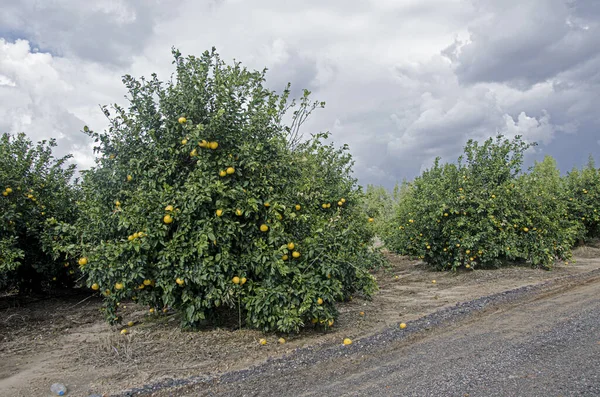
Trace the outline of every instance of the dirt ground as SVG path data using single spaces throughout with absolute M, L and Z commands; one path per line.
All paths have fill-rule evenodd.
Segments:
M 591 271 L 600 267 L 600 247 L 585 247 L 575 250 L 575 261 L 568 264 L 560 263 L 551 271 L 523 267 L 443 273 L 430 271 L 420 262 L 388 254 L 391 267 L 375 274 L 381 290 L 369 301 L 356 297 L 352 301 L 339 304 L 340 316 L 333 328 L 326 332 L 308 329 L 297 335 L 264 334 L 258 331 L 223 328 L 189 332 L 179 331 L 177 315 L 149 314 L 147 308 L 125 302 L 122 308 L 123 322 L 134 321 L 128 335 L 120 335 L 121 327 L 112 327 L 106 324 L 99 310 L 102 302 L 89 294 L 69 295 L 47 299 L 16 300 L 13 296 L 0 299 L 0 395 L 17 397 L 48 396 L 50 385 L 55 382 L 66 383 L 70 396 L 88 396 L 93 393 L 108 395 L 168 378 L 179 378 L 245 368 L 268 359 L 291 353 L 295 348 L 340 341 L 347 337 L 355 339 L 374 333 L 384 327 L 415 319 L 444 307 L 494 293 L 559 277 Z M 257 341 L 264 336 L 269 343 L 262 347 Z M 282 335 L 287 342 L 281 345 L 276 340 Z

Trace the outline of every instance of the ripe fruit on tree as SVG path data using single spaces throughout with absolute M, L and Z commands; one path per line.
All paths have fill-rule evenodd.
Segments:
M 320 305 L 324 304 L 323 303 L 323 299 L 322 298 L 318 298 L 317 300 L 317 304 Z
M 117 301 L 135 300 L 149 308 L 168 304 L 184 325 L 193 327 L 225 309 L 238 316 L 238 305 L 243 304 L 248 327 L 284 334 L 297 331 L 316 317 L 326 328 L 335 314 L 334 303 L 345 296 L 345 291 L 362 291 L 368 294 L 375 282 L 365 273 L 353 271 L 349 266 L 362 266 L 370 252 L 360 242 L 369 240 L 375 231 L 364 221 L 365 211 L 357 200 L 360 195 L 346 171 L 351 159 L 335 149 L 320 142 L 328 137 L 321 133 L 311 144 L 292 151 L 287 150 L 286 137 L 267 116 L 275 109 L 275 94 L 262 101 L 260 82 L 240 70 L 241 79 L 224 67 L 220 76 L 211 72 L 213 66 L 202 61 L 181 58 L 177 68 L 176 91 L 139 81 L 145 94 L 131 95 L 131 103 L 117 116 L 132 122 L 100 135 L 107 142 L 101 154 L 102 166 L 85 180 L 91 190 L 96 189 L 97 194 L 83 200 L 89 222 L 77 225 L 83 238 L 77 251 L 92 258 L 84 271 L 86 286 L 98 281 L 99 288 L 113 286 L 112 294 L 104 301 L 112 323 Z M 271 299 L 264 287 L 275 285 L 302 301 L 310 301 L 312 306 L 300 311 L 295 300 Z M 156 97 L 156 114 L 171 115 L 168 122 L 156 124 L 146 110 Z M 128 242 L 124 232 L 142 229 L 149 237 Z M 239 113 L 241 121 L 256 116 L 254 129 L 236 128 Z M 296 272 L 299 266 L 304 283 L 296 283 L 292 277 L 281 277 L 279 272 Z M 217 106 L 226 110 L 205 113 L 203 109 L 210 109 L 212 98 L 223 99 Z M 245 101 L 251 98 L 259 105 L 247 114 Z M 196 78 L 203 70 L 207 85 L 198 88 Z M 129 172 L 135 172 L 136 184 L 122 183 Z M 229 98 L 225 92 L 247 93 L 247 98 Z M 144 145 L 134 138 L 149 127 Z M 105 161 L 110 152 L 119 153 L 120 161 Z M 122 211 L 114 207 L 115 197 L 125 200 Z M 339 205 L 336 211 L 320 211 L 319 206 L 324 204 L 326 209 Z M 176 122 L 184 113 L 186 121 L 178 127 Z M 210 277 L 203 277 L 201 267 L 209 269 Z M 123 284 L 123 290 L 114 290 L 115 281 Z M 327 238 L 318 238 L 325 226 Z M 319 252 L 336 252 L 321 258 Z M 309 263 L 319 256 L 319 266 Z M 156 286 L 147 283 L 151 277 L 155 278 Z M 101 230 L 105 223 L 114 230 Z M 321 295 L 322 306 L 315 305 Z M 129 162 L 132 152 L 138 157 Z M 276 267 L 278 271 L 270 272 L 269 266 Z M 318 280 L 324 280 L 327 285 L 319 285 Z M 193 149 L 197 157 L 189 157 Z M 250 281 L 249 287 L 239 287 Z
M 93 283 L 95 284 L 92 284 L 91 289 L 95 291 L 99 290 L 99 285 L 97 283 Z
M 87 258 L 85 257 L 83 257 L 79 259 L 78 264 L 81 266 L 85 266 L 88 262 Z
M 180 124 L 184 124 L 188 121 L 187 120 L 185 117 L 180 117 L 178 120 L 178 121 Z

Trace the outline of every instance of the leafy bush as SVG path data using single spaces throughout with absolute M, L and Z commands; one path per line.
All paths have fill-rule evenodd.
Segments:
M 536 266 L 550 267 L 556 258 L 568 259 L 576 231 L 576 226 L 561 219 L 560 215 L 566 211 L 565 203 L 561 198 L 560 176 L 551 171 L 546 177 L 552 179 L 553 184 L 546 184 L 544 168 L 540 166 L 529 175 L 520 175 L 523 154 L 530 146 L 517 137 L 511 141 L 499 135 L 495 141 L 491 138 L 481 145 L 470 139 L 465 148 L 465 160 L 462 155 L 456 164 L 440 164 L 438 158 L 432 167 L 414 180 L 407 193 L 397 206 L 386 241 L 387 247 L 400 253 L 420 258 L 440 270 L 455 269 L 459 267 L 498 266 L 508 262 L 526 261 Z
M 71 223 L 77 218 L 77 212 L 73 205 L 77 193 L 71 182 L 75 169 L 75 165 L 65 166 L 69 156 L 57 159 L 52 156 L 52 148 L 56 146 L 55 140 L 42 141 L 35 145 L 22 133 L 17 135 L 3 134 L 0 140 L 0 187 L 3 191 L 0 197 L 0 290 L 9 289 L 24 292 L 40 292 L 46 287 L 61 285 L 70 286 L 77 275 L 72 263 L 53 252 L 49 237 L 55 222 Z
M 364 197 L 364 207 L 367 214 L 374 230 L 378 237 L 382 237 L 386 232 L 385 228 L 388 223 L 387 218 L 392 215 L 393 207 L 393 200 L 392 196 L 383 186 L 367 185 L 366 191 Z
M 592 157 L 590 157 L 588 164 L 582 170 L 574 169 L 565 176 L 565 188 L 568 198 L 568 210 L 565 216 L 569 219 L 581 224 L 580 233 L 576 236 L 581 243 L 591 239 L 600 237 L 600 215 L 599 211 L 600 195 L 600 170 L 596 168 Z
M 265 72 L 251 72 L 237 64 L 226 66 L 214 51 L 184 58 L 174 50 L 176 74 L 171 82 L 160 82 L 155 74 L 149 79 L 122 78 L 129 91 L 129 108 L 103 108 L 111 127 L 102 134 L 84 129 L 97 143 L 97 166 L 83 174 L 80 222 L 75 227 L 60 229 L 71 237 L 59 249 L 81 254 L 81 265 L 89 287 L 101 291 L 105 298 L 105 308 L 109 321 L 118 321 L 117 303 L 128 298 L 153 307 L 170 307 L 182 312 L 183 326 L 194 326 L 223 314 L 243 312 L 247 325 L 265 330 L 296 331 L 310 322 L 331 325 L 337 314 L 334 303 L 358 292 L 369 295 L 377 288 L 367 269 L 381 258 L 366 244 L 373 237 L 361 206 L 362 197 L 351 174 L 352 161 L 346 147 L 339 149 L 323 143 L 328 134 L 318 134 L 301 144 L 297 130 L 309 114 L 323 103 L 310 103 L 306 90 L 289 126 L 281 122 L 287 111 L 297 105 L 295 101 L 288 103 L 289 87 L 280 96 L 263 88 Z M 78 241 L 82 243 L 74 250 L 69 248 Z

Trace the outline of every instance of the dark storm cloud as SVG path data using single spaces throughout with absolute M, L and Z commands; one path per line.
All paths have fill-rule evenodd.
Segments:
M 491 1 L 477 1 L 480 18 L 469 25 L 470 38 L 468 42 L 457 41 L 444 52 L 455 62 L 457 75 L 461 81 L 466 83 L 487 82 L 505 82 L 524 88 L 551 78 L 591 59 L 596 55 L 600 46 L 600 14 L 597 0 L 579 0 L 568 2 L 561 0 L 539 0 L 523 1 L 519 0 Z
M 132 56 L 139 54 L 143 51 L 147 42 L 153 35 L 153 29 L 158 19 L 172 16 L 177 9 L 177 2 L 170 2 L 170 6 L 158 0 L 142 0 L 114 1 L 100 0 L 91 2 L 74 0 L 46 1 L 27 0 L 3 0 L 0 22 L 2 37 L 10 40 L 21 39 L 31 40 L 32 46 L 55 55 L 69 57 L 74 56 L 100 63 L 124 65 L 131 61 Z

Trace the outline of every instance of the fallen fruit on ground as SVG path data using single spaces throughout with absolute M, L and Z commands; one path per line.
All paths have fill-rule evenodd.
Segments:
M 352 340 L 350 338 L 346 338 L 343 340 L 343 344 L 346 345 L 350 345 L 352 344 Z

